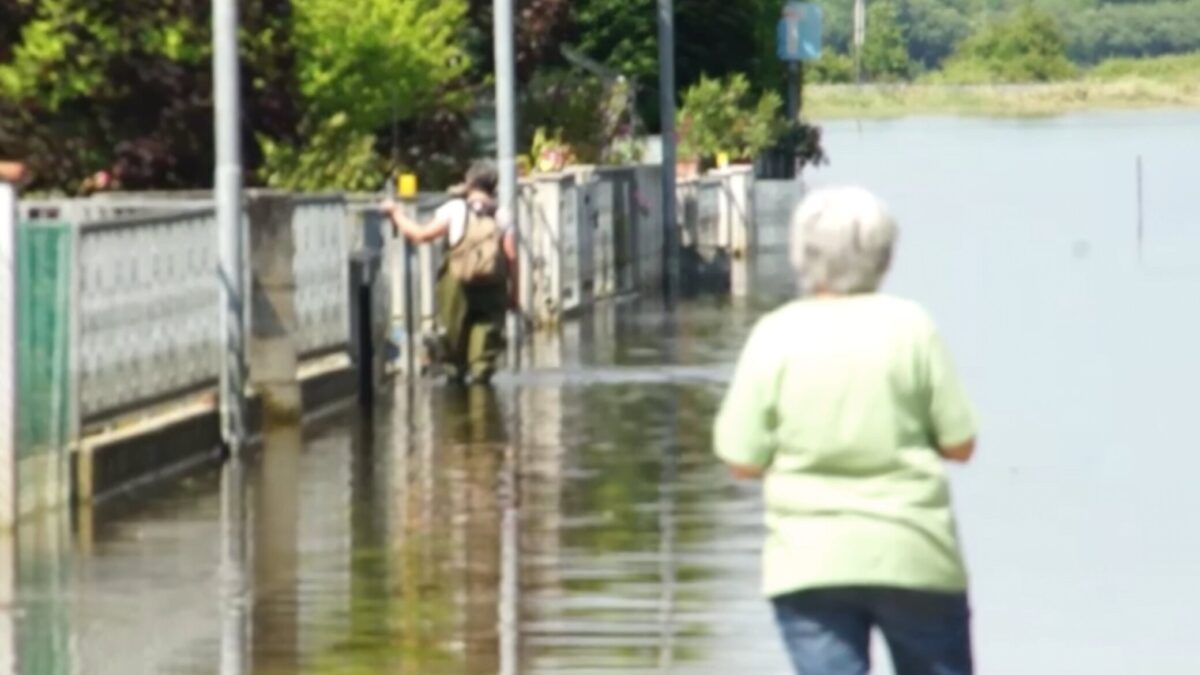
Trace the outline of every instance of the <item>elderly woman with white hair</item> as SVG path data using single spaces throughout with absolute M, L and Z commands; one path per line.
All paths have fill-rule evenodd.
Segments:
M 897 675 L 967 675 L 973 672 L 966 576 L 943 461 L 967 462 L 974 454 L 976 430 L 974 415 L 931 318 L 918 304 L 877 292 L 892 258 L 898 228 L 890 212 L 874 195 L 860 188 L 826 188 L 814 192 L 796 209 L 791 227 L 791 261 L 799 276 L 801 297 L 758 321 L 744 348 L 715 425 L 714 450 L 738 478 L 764 478 L 767 536 L 763 553 L 763 589 L 771 601 L 795 670 L 803 675 L 861 675 L 869 672 L 869 639 L 872 629 L 880 630 L 888 646 Z

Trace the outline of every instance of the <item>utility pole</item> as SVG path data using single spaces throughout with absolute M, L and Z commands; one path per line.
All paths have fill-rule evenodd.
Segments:
M 862 65 L 862 51 L 865 40 L 866 18 L 865 0 L 855 0 L 854 4 L 853 23 L 853 40 L 855 60 L 855 78 L 856 84 L 861 85 L 863 80 Z
M 519 366 L 524 328 L 524 316 L 532 311 L 532 269 L 530 249 L 521 232 L 518 210 L 516 77 L 514 13 L 514 0 L 494 0 L 494 50 L 496 93 L 496 122 L 500 213 L 507 213 L 511 220 L 517 246 L 518 311 L 510 316 L 510 368 Z M 516 552 L 519 548 L 519 514 L 513 501 L 503 509 L 500 555 L 502 584 L 498 599 L 499 673 L 506 675 L 519 672 L 519 644 L 520 616 L 516 608 L 520 586 L 520 571 Z M 505 452 L 506 459 L 513 460 L 515 448 L 510 445 Z M 509 485 L 511 499 L 516 500 L 518 485 Z
M 242 171 L 240 127 L 241 107 L 240 99 L 237 0 L 213 0 L 213 66 L 216 156 L 215 189 L 219 262 L 221 363 L 219 399 L 222 439 L 230 453 L 237 453 L 246 442 L 245 401 L 245 354 L 243 237 L 242 218 Z
M 675 107 L 674 16 L 672 0 L 657 0 L 658 20 L 659 74 L 662 161 L 662 209 L 664 233 L 664 280 L 668 294 L 680 292 L 680 243 L 676 211 L 676 171 Z
M 507 215 L 515 235 L 518 260 L 517 266 L 519 306 L 517 320 L 508 338 L 519 346 L 524 328 L 523 316 L 532 309 L 531 291 L 532 287 L 530 249 L 521 231 L 518 214 L 517 139 L 516 82 L 516 65 L 514 41 L 514 0 L 493 0 L 494 16 L 494 45 L 498 187 L 499 213 Z M 520 354 L 519 347 L 513 353 Z

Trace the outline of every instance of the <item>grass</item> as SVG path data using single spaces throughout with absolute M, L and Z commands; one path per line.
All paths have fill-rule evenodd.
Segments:
M 811 85 L 805 89 L 805 115 L 814 119 L 891 117 L 921 114 L 947 114 L 989 116 L 1044 116 L 1083 110 L 1165 107 L 1200 107 L 1200 53 L 1141 59 L 1110 59 L 1083 73 L 1078 79 L 1044 83 L 1012 84 L 965 84 L 921 82 L 889 85 Z

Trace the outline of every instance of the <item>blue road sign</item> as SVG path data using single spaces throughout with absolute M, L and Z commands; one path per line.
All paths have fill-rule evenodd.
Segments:
M 780 59 L 786 61 L 807 61 L 819 58 L 821 49 L 822 19 L 822 9 L 816 4 L 791 1 L 785 5 L 777 29 L 777 52 Z

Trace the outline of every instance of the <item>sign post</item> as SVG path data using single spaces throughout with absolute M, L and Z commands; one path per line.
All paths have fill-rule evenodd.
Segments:
M 798 120 L 802 104 L 801 91 L 803 84 L 803 62 L 819 58 L 821 49 L 822 11 L 819 5 L 792 0 L 785 4 L 777 30 L 777 52 L 780 59 L 788 64 L 787 105 L 787 116 L 790 123 Z

